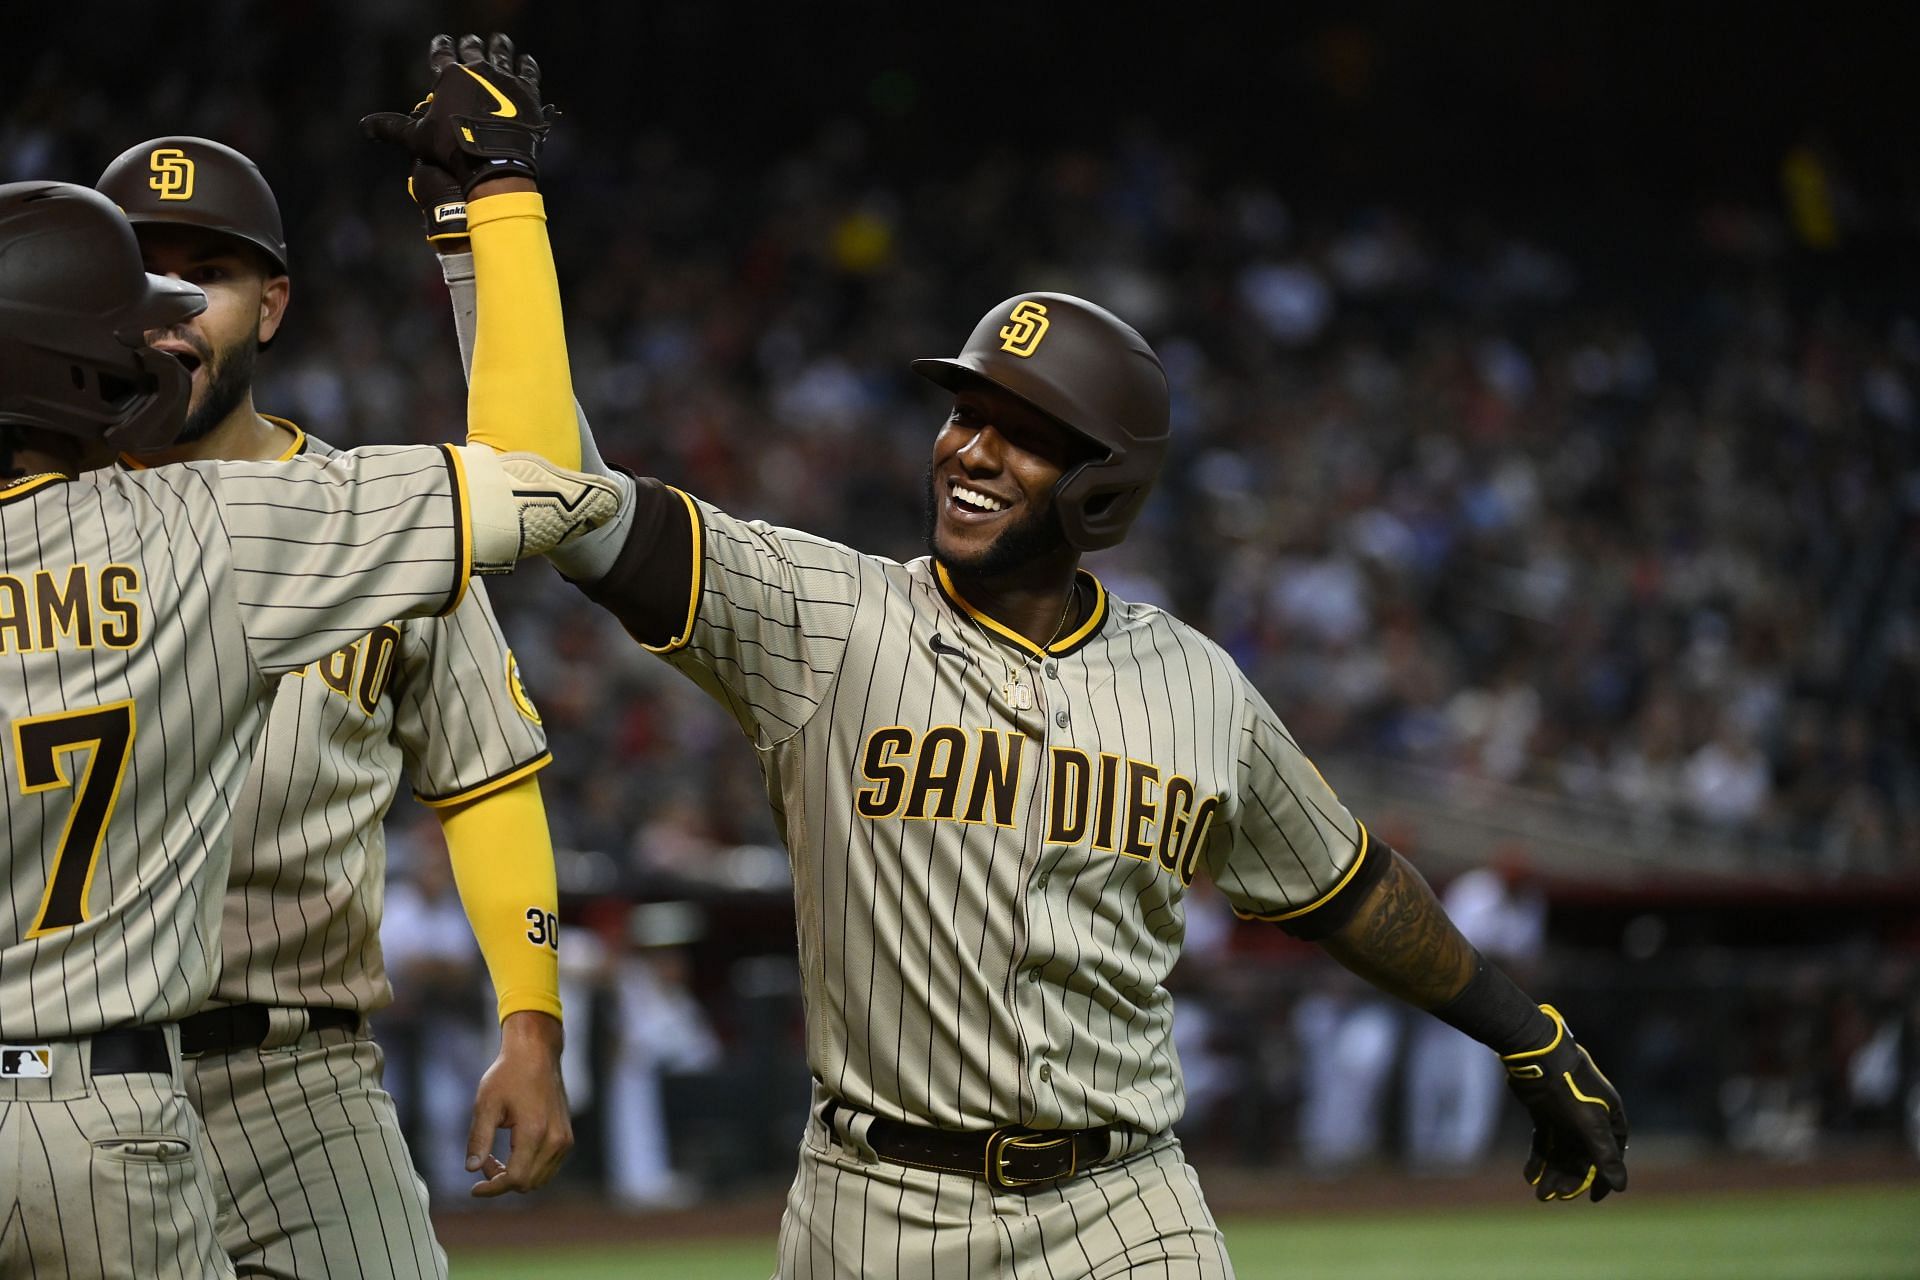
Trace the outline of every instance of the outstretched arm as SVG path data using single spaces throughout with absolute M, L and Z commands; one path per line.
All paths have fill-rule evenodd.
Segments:
M 1343 925 L 1320 942 L 1338 962 L 1384 991 L 1428 1011 L 1500 1053 L 1510 1087 L 1532 1114 L 1535 1127 L 1532 1150 L 1524 1171 L 1540 1200 L 1575 1199 L 1586 1193 L 1596 1202 L 1612 1191 L 1625 1191 L 1627 1127 L 1619 1094 L 1574 1039 L 1556 1009 L 1534 1003 L 1510 978 L 1486 961 L 1452 923 L 1420 873 L 1396 852 L 1379 880 Z
M 464 371 L 472 382 L 481 308 L 475 257 L 466 236 L 467 222 L 463 211 L 449 227 L 449 215 L 439 212 L 458 205 L 459 188 L 448 174 L 417 163 L 409 180 L 409 191 L 421 208 L 447 284 Z M 614 472 L 602 459 L 583 408 L 575 397 L 572 401 L 581 471 L 609 478 L 621 489 L 620 511 L 609 523 L 565 546 L 553 559 L 556 566 L 577 584 L 595 584 L 606 576 L 634 530 L 636 493 L 631 477 Z

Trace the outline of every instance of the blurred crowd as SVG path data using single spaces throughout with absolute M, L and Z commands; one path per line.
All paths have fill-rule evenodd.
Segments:
M 1016 289 L 1057 288 L 1099 299 L 1141 327 L 1160 348 L 1174 385 L 1176 448 L 1162 491 L 1128 544 L 1095 564 L 1120 594 L 1164 602 L 1226 644 L 1316 755 L 1365 754 L 1521 785 L 1633 817 L 1684 851 L 1690 831 L 1733 833 L 1833 874 L 1920 868 L 1920 403 L 1920 325 L 1901 299 L 1822 289 L 1814 252 L 1704 223 L 1689 279 L 1594 279 L 1594 272 L 1642 270 L 1622 248 L 1594 263 L 1543 233 L 1385 207 L 1295 209 L 1284 191 L 1242 175 L 1209 175 L 1175 146 L 1139 135 L 1102 150 L 991 157 L 953 173 L 901 181 L 876 170 L 851 126 L 763 173 L 741 174 L 655 138 L 636 146 L 630 170 L 603 187 L 556 181 L 554 230 L 567 289 L 576 385 L 609 455 L 729 508 L 903 558 L 920 553 L 925 460 L 942 401 L 903 371 L 912 356 L 956 350 L 979 311 Z M 551 577 L 500 593 L 557 741 L 563 838 L 645 869 L 701 864 L 708 848 L 768 842 L 753 763 L 717 710 L 645 663 Z M 458 401 L 418 388 L 422 366 L 452 364 L 429 264 L 417 245 L 368 232 L 361 240 L 411 298 L 343 297 L 313 322 L 325 327 L 274 375 L 290 411 L 328 435 L 376 439 L 406 422 L 443 430 Z M 397 317 L 418 339 L 396 347 L 386 335 Z
M 546 179 L 577 389 L 608 457 L 731 509 L 902 558 L 920 554 L 925 462 L 943 401 L 904 369 L 911 357 L 955 351 L 982 310 L 1017 290 L 1059 288 L 1098 300 L 1139 326 L 1163 355 L 1173 386 L 1175 449 L 1158 497 L 1127 545 L 1095 563 L 1119 594 L 1166 603 L 1230 648 L 1317 758 L 1357 753 L 1521 785 L 1634 818 L 1682 851 L 1690 832 L 1729 832 L 1829 873 L 1920 868 L 1920 316 L 1903 270 L 1920 230 L 1895 227 L 1895 252 L 1848 250 L 1852 205 L 1841 173 L 1809 145 L 1788 152 L 1772 199 L 1649 216 L 1624 198 L 1536 225 L 1461 201 L 1341 202 L 1134 127 L 1099 144 L 904 160 L 853 120 L 830 121 L 768 164 L 589 116 L 556 129 Z M 278 113 L 256 81 L 205 92 L 190 70 L 158 66 L 141 102 L 69 96 L 78 68 L 49 59 L 27 78 L 0 131 L 0 176 L 93 177 L 108 156 L 155 131 L 205 132 L 257 157 L 286 207 L 295 278 L 289 323 L 261 369 L 262 405 L 340 443 L 449 436 L 462 418 L 462 389 L 439 277 L 391 167 L 341 119 Z M 772 843 L 751 758 L 719 711 L 644 660 L 553 575 L 539 569 L 495 591 L 561 761 L 545 777 L 563 843 L 609 854 L 621 876 L 702 864 L 709 849 Z M 327 94 L 375 104 L 392 95 L 381 65 L 345 65 Z

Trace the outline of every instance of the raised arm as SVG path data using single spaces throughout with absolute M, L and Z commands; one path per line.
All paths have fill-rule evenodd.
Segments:
M 410 113 L 375 113 L 361 121 L 369 136 L 401 147 L 413 158 L 449 174 L 458 185 L 474 261 L 477 310 L 469 400 L 469 441 L 501 450 L 533 452 L 571 470 L 579 466 L 580 456 L 558 287 L 546 230 L 544 205 L 536 186 L 538 152 L 548 130 L 548 111 L 539 101 L 539 66 L 529 57 L 515 54 L 511 42 L 497 33 L 485 48 L 476 36 L 462 37 L 457 51 L 450 36 L 435 36 L 428 50 L 433 79 L 428 97 Z

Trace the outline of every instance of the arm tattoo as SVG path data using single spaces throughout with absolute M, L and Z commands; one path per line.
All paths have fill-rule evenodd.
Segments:
M 1321 944 L 1340 963 L 1385 992 L 1426 1010 L 1437 1007 L 1459 993 L 1474 974 L 1475 952 L 1444 911 L 1423 877 L 1397 853 L 1391 866 L 1352 919 Z

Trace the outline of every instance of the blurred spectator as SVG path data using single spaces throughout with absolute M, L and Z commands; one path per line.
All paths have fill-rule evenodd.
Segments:
M 1302 1158 L 1309 1169 L 1320 1174 L 1343 1173 L 1380 1152 L 1386 1091 L 1401 1041 L 1402 1010 L 1342 971 L 1330 975 L 1322 988 L 1302 998 L 1293 1010 L 1293 1031 L 1301 1062 L 1298 1134 Z
M 1471 1170 L 1486 1156 L 1497 1131 L 1505 1099 L 1504 1068 L 1486 1047 L 1430 1016 L 1416 1016 L 1408 1048 L 1404 1087 L 1405 1154 L 1414 1170 L 1431 1173 L 1456 1173 Z M 1522 854 L 1509 850 L 1492 864 L 1458 875 L 1441 895 L 1444 907 L 1462 932 L 1488 960 L 1506 971 L 1524 987 L 1534 982 L 1545 943 L 1546 897 Z
M 617 1204 L 631 1208 L 671 1208 L 691 1203 L 696 1189 L 673 1168 L 661 1078 L 667 1074 L 711 1071 L 720 1064 L 720 1044 L 690 986 L 687 946 L 702 937 L 704 921 L 699 908 L 679 901 L 636 905 L 629 918 L 627 941 L 632 951 L 617 964 L 613 976 L 617 1005 L 617 1040 L 605 1093 L 608 1191 Z
M 379 934 L 395 993 L 394 1003 L 380 1018 L 397 1032 L 388 1039 L 388 1085 L 408 1131 L 409 1145 L 438 1208 L 458 1208 L 471 1202 L 467 1191 L 479 1178 L 465 1169 L 474 1091 L 496 1047 L 497 1031 L 487 1013 L 494 1006 L 479 951 L 456 890 L 439 824 L 417 812 L 390 856 L 406 873 L 391 878 Z

